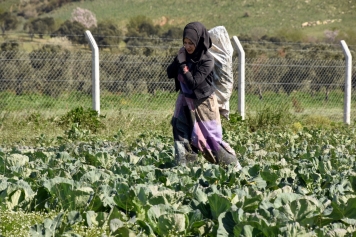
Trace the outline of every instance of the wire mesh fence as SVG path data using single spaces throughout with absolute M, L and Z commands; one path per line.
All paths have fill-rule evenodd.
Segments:
M 0 112 L 19 112 L 34 111 L 47 112 L 54 115 L 60 115 L 79 106 L 92 108 L 91 53 L 61 50 L 56 52 L 44 52 L 34 51 L 30 52 L 4 51 L 0 53 Z M 246 81 L 245 85 L 246 107 L 247 114 L 257 111 L 259 107 L 269 104 L 277 106 L 288 105 L 294 114 L 312 114 L 326 116 L 342 122 L 344 96 L 345 64 L 344 60 L 319 60 L 257 57 L 246 59 Z M 100 54 L 100 89 L 101 113 L 114 113 L 120 111 L 144 115 L 149 114 L 170 114 L 173 110 L 177 93 L 174 89 L 174 81 L 166 77 L 166 69 L 169 63 L 173 60 L 173 56 L 122 55 L 106 52 Z M 238 61 L 235 57 L 233 65 L 233 74 L 235 78 L 234 91 L 230 100 L 231 112 L 237 112 L 237 89 Z M 356 71 L 356 66 L 354 62 L 352 71 Z M 352 79 L 356 84 L 356 76 Z M 356 99 L 353 94 L 352 103 Z M 354 102 L 351 108 L 355 108 Z
M 246 112 L 256 111 L 260 105 L 270 104 L 280 106 L 288 105 L 293 113 L 302 115 L 305 114 L 311 114 L 325 116 L 342 121 L 343 116 L 345 73 L 345 65 L 344 61 L 332 60 L 291 59 L 266 58 L 264 59 L 246 59 Z

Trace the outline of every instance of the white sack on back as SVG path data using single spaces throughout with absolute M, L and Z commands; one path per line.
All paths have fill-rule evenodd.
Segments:
M 229 100 L 231 96 L 233 88 L 232 58 L 233 54 L 233 48 L 227 31 L 224 26 L 217 26 L 209 30 L 209 32 L 212 42 L 212 47 L 208 50 L 214 57 L 215 62 L 214 71 L 214 79 L 213 83 L 216 88 L 215 94 L 216 93 L 219 105 L 220 114 L 229 119 L 230 108 L 229 107 Z

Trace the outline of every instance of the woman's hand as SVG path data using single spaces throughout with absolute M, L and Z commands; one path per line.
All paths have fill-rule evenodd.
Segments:
M 181 47 L 178 52 L 178 54 L 177 58 L 180 64 L 181 63 L 182 63 L 186 61 L 186 51 L 184 47 Z

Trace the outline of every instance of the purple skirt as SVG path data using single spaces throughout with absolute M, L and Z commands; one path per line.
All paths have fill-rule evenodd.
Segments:
M 180 93 L 177 99 L 174 113 L 172 121 L 174 139 L 175 141 L 175 153 L 177 162 L 182 164 L 187 162 L 192 153 L 196 153 L 199 151 L 203 154 L 204 158 L 214 164 L 239 164 L 234 151 L 229 144 L 223 141 L 222 129 L 217 99 L 215 94 L 203 99 L 194 99 L 186 97 Z

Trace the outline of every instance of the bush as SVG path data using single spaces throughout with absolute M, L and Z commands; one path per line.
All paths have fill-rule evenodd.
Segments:
M 161 34 L 161 37 L 168 41 L 169 41 L 176 39 L 180 39 L 181 41 L 182 37 L 183 30 L 182 28 L 173 26 L 173 27 L 170 28 L 165 32 Z
M 18 41 L 13 41 L 13 40 L 11 41 L 7 41 L 2 43 L 0 47 L 2 52 L 2 54 L 5 58 L 6 59 L 12 59 L 17 57 L 17 54 L 19 50 L 19 45 Z
M 274 34 L 276 35 L 280 38 L 284 39 L 284 41 L 291 42 L 303 42 L 306 38 L 306 36 L 304 32 L 300 29 L 286 28 L 284 28 L 279 30 Z
M 256 110 L 256 113 L 252 114 L 249 115 L 247 120 L 249 128 L 253 132 L 259 129 L 264 128 L 269 128 L 277 126 L 284 126 L 289 123 L 292 119 L 292 115 L 290 111 L 290 107 L 289 105 L 285 103 L 278 105 L 270 105 L 266 104 L 262 106 Z
M 122 40 L 123 33 L 122 32 L 114 23 L 110 22 L 100 22 L 96 28 L 94 29 L 92 33 L 95 40 L 98 45 L 100 46 L 99 49 L 108 48 L 112 49 L 111 48 L 111 46 L 116 45 L 118 46 L 119 44 Z
M 16 16 L 10 13 L 10 12 L 7 12 L 0 14 L 0 28 L 1 30 L 3 35 L 4 35 L 6 31 L 12 30 L 16 29 L 19 23 L 19 21 Z
M 34 72 L 28 60 L 16 60 L 19 54 L 19 43 L 16 41 L 8 41 L 1 44 L 1 48 L 0 59 L 2 62 L 0 65 L 0 79 L 2 79 L 0 85 L 0 91 L 11 91 L 16 92 L 17 95 L 20 95 L 26 92 L 34 90 L 35 88 L 33 81 L 34 77 Z
M 43 90 L 44 94 L 55 97 L 59 95 L 70 88 L 71 68 L 71 62 L 69 61 L 70 55 L 70 51 L 66 50 L 62 50 L 61 46 L 55 45 L 46 45 L 41 48 L 37 50 L 33 50 L 29 55 L 31 62 L 32 67 L 34 68 L 37 75 L 41 75 L 41 78 L 38 82 Z
M 64 129 L 70 129 L 75 123 L 75 127 L 79 129 L 89 130 L 93 132 L 97 132 L 101 129 L 105 129 L 105 125 L 100 121 L 101 118 L 105 118 L 105 116 L 99 115 L 98 112 L 89 108 L 87 109 L 82 108 L 84 107 L 77 107 L 66 114 L 62 116 L 58 122 L 58 125 L 62 127 Z
M 149 46 L 155 46 L 155 42 L 152 41 L 152 39 L 147 39 L 150 37 L 158 37 L 160 30 L 160 25 L 154 25 L 152 20 L 144 16 L 137 16 L 130 19 L 127 25 L 127 30 L 125 42 L 130 53 L 136 55 L 138 54 L 148 56 L 152 55 L 154 52 L 154 48 Z M 148 47 L 142 47 L 147 45 Z M 159 43 L 161 42 L 156 42 Z
M 59 28 L 59 29 L 51 33 L 51 37 L 62 37 L 66 36 L 72 43 L 77 44 L 87 44 L 84 33 L 86 29 L 82 24 L 76 21 L 70 22 L 72 21 L 66 20 Z
M 160 28 L 160 26 L 156 25 L 157 26 L 154 25 L 152 20 L 149 18 L 145 16 L 137 16 L 130 19 L 128 24 L 127 25 L 127 31 L 128 31 L 126 35 L 127 37 L 142 37 L 157 36 L 159 32 Z M 127 41 L 131 40 L 128 38 Z
M 38 34 L 40 38 L 43 38 L 43 35 L 46 34 L 51 33 L 54 29 L 55 22 L 53 18 L 51 17 L 46 17 L 42 18 L 37 18 L 24 25 L 24 30 L 27 30 L 32 39 L 34 35 L 34 34 Z

